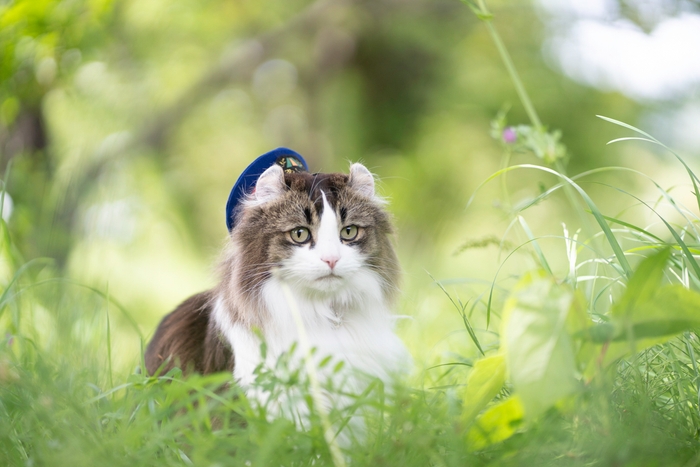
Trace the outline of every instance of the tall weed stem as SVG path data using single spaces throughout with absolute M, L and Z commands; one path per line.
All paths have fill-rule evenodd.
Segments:
M 491 19 L 482 19 L 486 24 L 487 29 L 493 40 L 505 65 L 518 94 L 518 95 L 533 126 L 538 130 L 543 128 L 541 121 L 524 86 L 515 66 L 500 36 L 494 26 Z
M 521 79 L 506 47 L 492 22 L 494 16 L 487 8 L 484 0 L 477 0 L 478 5 L 475 5 L 470 2 L 465 1 L 479 19 L 485 23 L 492 38 L 506 67 L 520 99 L 533 126 L 538 130 L 542 128 L 542 123 L 523 84 Z
M 509 53 L 498 32 L 493 24 L 493 15 L 487 8 L 484 0 L 477 0 L 478 5 L 467 3 L 480 20 L 484 22 L 514 85 L 520 100 L 532 124 L 536 131 L 545 131 L 545 130 Z M 589 237 L 594 237 L 592 226 L 577 200 L 575 192 L 571 186 L 565 185 L 564 190 L 566 196 L 569 202 L 576 212 L 580 220 L 583 231 L 587 233 Z M 564 165 L 560 160 L 556 160 L 554 164 L 557 171 L 561 174 L 566 176 L 566 171 Z

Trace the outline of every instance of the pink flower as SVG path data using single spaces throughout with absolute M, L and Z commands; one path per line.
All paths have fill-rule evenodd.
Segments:
M 504 142 L 508 144 L 512 144 L 516 142 L 517 138 L 517 134 L 516 130 L 512 127 L 507 127 L 503 130 L 502 137 Z

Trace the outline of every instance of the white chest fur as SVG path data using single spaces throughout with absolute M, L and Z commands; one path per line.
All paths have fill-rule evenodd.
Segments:
M 354 374 L 351 380 L 359 382 L 362 374 L 379 378 L 388 383 L 395 377 L 407 372 L 411 366 L 411 357 L 403 344 L 393 331 L 393 319 L 383 303 L 376 300 L 370 287 L 352 297 L 337 297 L 333 299 L 312 299 L 293 292 L 293 300 L 301 315 L 309 347 L 315 349 L 314 358 L 317 363 L 330 355 L 332 362 L 317 371 L 322 379 L 332 377 L 333 362 L 343 361 L 345 365 L 344 375 Z M 260 352 L 261 341 L 254 331 L 238 323 L 221 326 L 226 320 L 217 319 L 232 347 L 235 361 L 234 377 L 245 389 L 254 382 L 254 370 L 261 363 L 273 369 L 279 358 L 295 343 L 299 342 L 298 326 L 293 319 L 292 311 L 277 279 L 271 279 L 263 288 L 262 294 L 270 319 L 262 333 L 268 352 L 264 362 Z M 226 312 L 220 299 L 216 307 L 215 316 L 220 317 Z M 298 350 L 295 355 L 297 363 L 302 356 Z

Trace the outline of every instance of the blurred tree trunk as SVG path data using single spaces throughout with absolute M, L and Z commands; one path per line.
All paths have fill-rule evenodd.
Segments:
M 25 152 L 31 154 L 40 159 L 38 162 L 43 165 L 48 164 L 48 159 L 43 152 L 47 145 L 48 138 L 46 132 L 46 126 L 39 105 L 34 105 L 22 110 L 11 127 L 4 132 L 0 134 L 0 153 L 2 156 L 0 160 L 0 168 L 4 172 L 10 160 L 15 156 Z
M 52 219 L 52 200 L 48 199 L 49 189 L 57 164 L 52 160 L 50 138 L 41 107 L 38 103 L 25 104 L 11 126 L 0 133 L 0 169 L 4 175 L 11 163 L 8 192 L 12 193 L 16 213 L 14 217 L 20 217 L 15 233 L 14 239 L 23 255 L 28 258 L 48 256 L 54 259 L 61 268 L 65 263 L 69 246 L 65 242 L 70 225 L 54 226 Z M 57 229 L 65 233 L 55 236 Z

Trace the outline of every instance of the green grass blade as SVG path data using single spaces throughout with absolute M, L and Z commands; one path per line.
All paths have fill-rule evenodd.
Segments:
M 0 316 L 2 313 L 2 306 L 4 306 L 4 301 L 9 301 L 24 293 L 24 292 L 48 283 L 63 283 L 88 290 L 95 293 L 102 298 L 107 298 L 104 292 L 96 288 L 64 278 L 51 278 L 34 283 L 16 292 L 11 296 L 4 299 L 0 298 Z M 137 322 L 129 313 L 123 305 L 122 305 L 112 297 L 108 299 L 120 311 L 143 341 L 144 337 Z M 31 261 L 43 260 L 49 262 L 53 262 L 53 260 L 44 258 L 38 258 Z M 4 297 L 7 290 L 1 296 Z
M 659 145 L 667 150 L 683 165 L 691 179 L 694 188 L 694 192 L 698 208 L 700 211 L 700 192 L 698 189 L 698 184 L 700 180 L 681 157 L 673 150 L 649 134 L 633 126 L 617 120 L 599 115 L 597 117 L 617 125 L 631 130 L 646 137 L 646 141 Z
M 491 283 L 487 304 L 487 330 L 490 323 L 490 318 L 492 306 L 494 289 L 496 288 L 496 282 L 501 270 L 510 257 L 516 253 L 520 249 L 529 244 L 532 240 L 528 240 L 511 251 L 501 263 L 498 268 Z M 576 240 L 570 239 L 580 246 L 588 249 L 598 256 L 598 252 L 586 243 Z M 615 263 L 601 256 L 600 260 L 614 269 L 620 271 L 615 267 Z M 558 235 L 549 235 L 547 236 L 540 236 L 538 239 L 548 238 L 565 239 L 565 237 Z
M 700 268 L 692 253 L 686 244 L 670 223 L 665 220 L 660 214 L 644 201 L 637 197 L 629 193 L 627 193 L 622 190 L 612 187 L 619 191 L 625 193 L 634 198 L 651 210 L 665 225 L 683 252 L 693 270 L 698 278 L 700 275 Z
M 610 141 L 606 144 L 608 145 L 624 141 L 632 141 L 630 140 L 639 141 L 643 141 L 647 142 L 656 143 L 656 141 L 647 138 L 637 137 L 622 137 Z
M 651 233 L 644 229 L 639 227 L 616 218 L 607 216 L 602 216 L 607 220 L 612 223 L 620 225 L 640 233 L 648 237 L 657 241 L 662 244 L 666 242 L 659 237 Z
M 429 277 L 435 282 L 442 291 L 448 298 L 453 305 L 457 310 L 461 316 L 466 329 L 470 337 L 474 343 L 481 354 L 485 356 L 485 353 L 467 316 L 466 317 L 465 309 L 457 304 L 449 293 L 440 282 L 436 280 L 433 276 L 428 273 Z
M 110 298 L 109 291 L 109 286 L 107 286 L 107 290 L 105 294 L 105 311 L 107 330 L 107 343 L 106 341 L 107 348 L 108 370 L 108 374 L 110 387 L 114 387 L 113 376 L 112 353 L 111 330 L 111 325 L 109 311 Z
M 518 220 L 529 240 L 531 240 L 533 247 L 543 269 L 551 276 L 553 276 L 553 273 L 537 241 L 528 225 L 522 216 L 517 216 Z
M 650 177 L 643 173 L 633 169 L 622 167 L 609 167 L 605 168 L 597 169 L 580 174 L 571 179 L 578 179 L 596 173 L 611 171 L 621 171 L 630 172 L 646 179 L 652 183 L 662 195 L 686 221 L 695 230 L 695 224 L 688 218 L 675 200 L 671 197 L 669 193 Z M 551 188 L 521 209 L 525 209 L 541 200 L 541 197 L 547 196 L 557 189 L 561 188 L 563 184 L 559 184 Z M 614 186 L 602 183 L 594 182 L 599 184 L 619 191 L 633 197 L 638 200 L 660 217 L 648 204 L 643 202 L 629 193 Z M 607 216 L 601 216 L 605 219 L 610 220 L 611 218 Z M 627 227 L 637 229 L 631 225 L 626 225 Z M 595 215 L 593 212 L 590 213 Z
M 493 174 L 484 181 L 479 186 L 468 202 L 467 207 L 472 203 L 475 196 L 479 189 L 492 180 L 497 177 L 512 170 L 523 169 L 533 169 L 549 173 L 563 180 L 578 192 L 588 207 L 604 234 L 606 239 L 619 263 L 626 277 L 631 277 L 632 270 L 619 243 L 607 223 L 603 215 L 588 194 L 572 179 L 552 169 L 541 166 L 529 164 L 520 164 L 500 170 Z M 587 175 L 601 170 L 586 172 Z M 551 193 L 552 190 L 547 190 Z
M 688 225 L 692 226 L 696 236 L 700 236 L 696 229 L 695 231 L 695 223 L 689 219 L 684 211 L 691 212 L 685 206 L 679 205 L 671 195 L 655 181 L 650 177 L 640 172 L 633 169 L 624 168 L 620 168 L 620 170 L 630 172 L 641 176 L 645 178 L 653 184 L 661 194 L 663 199 L 664 199 L 681 215 Z M 598 182 L 594 182 L 631 196 L 628 192 L 617 187 L 607 184 Z M 700 220 L 694 213 L 692 217 L 696 220 Z M 645 206 L 649 207 L 646 203 Z
M 590 210 L 604 234 L 614 254 L 623 270 L 625 275 L 629 278 L 632 274 L 632 270 L 627 260 L 621 247 L 602 214 L 594 202 L 582 188 L 570 178 L 556 171 L 545 167 L 527 164 L 524 164 L 518 167 L 540 170 L 554 175 L 562 179 L 578 192 L 588 206 Z
M 13 286 L 25 272 L 35 265 L 42 265 L 52 264 L 53 260 L 46 258 L 38 258 L 31 260 L 21 266 L 15 273 L 0 297 L 0 315 L 1 317 L 7 304 L 19 294 L 17 293 L 10 295 L 9 294 Z
M 642 135 L 659 144 L 662 144 L 656 138 L 640 129 L 633 126 L 624 122 L 608 117 L 600 115 L 595 115 L 597 117 L 614 124 L 631 130 Z

